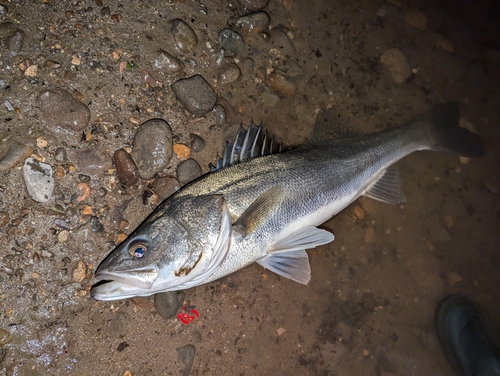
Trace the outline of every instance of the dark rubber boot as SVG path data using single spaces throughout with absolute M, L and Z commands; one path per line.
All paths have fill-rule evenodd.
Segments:
M 498 330 L 479 307 L 466 298 L 454 295 L 447 298 L 442 301 L 437 311 L 436 320 L 438 337 L 448 359 L 453 364 L 459 375 L 466 376 L 500 376 L 500 342 Z

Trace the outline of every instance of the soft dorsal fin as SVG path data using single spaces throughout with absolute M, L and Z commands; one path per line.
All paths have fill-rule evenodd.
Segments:
M 281 152 L 281 144 L 276 144 L 273 137 L 268 135 L 266 130 L 264 132 L 262 125 L 257 126 L 252 121 L 247 131 L 240 125 L 238 132 L 233 143 L 226 142 L 226 145 L 222 154 L 222 157 L 218 156 L 216 162 L 215 166 L 211 164 L 209 166 L 212 172 L 220 169 L 243 161 L 248 159 L 266 155 L 278 152 Z
M 356 137 L 362 134 L 351 129 L 345 124 L 343 124 L 337 112 L 334 107 L 328 109 L 319 111 L 316 117 L 312 132 L 306 145 L 320 144 L 326 142 L 338 139 Z
M 402 191 L 400 174 L 398 168 L 391 166 L 382 172 L 378 178 L 367 188 L 363 195 L 386 203 L 395 204 L 404 203 L 406 199 Z

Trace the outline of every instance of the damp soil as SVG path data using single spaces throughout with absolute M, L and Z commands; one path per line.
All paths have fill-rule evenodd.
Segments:
M 437 342 L 433 316 L 441 298 L 458 292 L 478 302 L 500 325 L 499 288 L 500 249 L 499 94 L 498 20 L 488 2 L 410 1 L 291 1 L 165 1 L 49 0 L 30 2 L 12 0 L 1 4 L 0 22 L 15 24 L 24 33 L 8 36 L 12 26 L 0 30 L 4 39 L 0 61 L 0 131 L 25 135 L 25 139 L 44 139 L 33 145 L 37 157 L 54 168 L 55 192 L 47 203 L 37 203 L 27 194 L 20 163 L 0 177 L 0 375 L 454 375 Z M 485 156 L 470 161 L 431 152 L 415 153 L 399 162 L 407 202 L 403 205 L 390 205 L 362 198 L 322 226 L 336 234 L 333 243 L 309 251 L 313 278 L 307 287 L 282 278 L 255 264 L 215 282 L 185 291 L 184 304 L 194 306 L 200 316 L 186 326 L 178 318 L 162 319 L 155 311 L 153 297 L 101 303 L 89 297 L 94 271 L 106 255 L 159 204 L 144 178 L 126 188 L 117 179 L 112 160 L 115 150 L 129 150 L 140 123 L 157 117 L 169 122 L 175 142 L 190 145 L 190 134 L 197 134 L 207 143 L 203 150 L 191 154 L 206 173 L 227 140 L 234 136 L 240 123 L 260 122 L 285 145 L 299 145 L 309 138 L 317 111 L 328 108 L 337 115 L 336 123 L 350 132 L 372 132 L 401 124 L 436 104 L 447 100 L 459 100 L 463 118 L 485 141 Z M 90 121 L 83 130 L 63 129 L 49 125 L 35 102 L 38 94 L 47 89 L 65 89 L 90 109 Z M 183 77 L 201 74 L 219 96 L 220 108 L 200 116 L 191 116 L 177 99 L 170 85 Z M 234 66 L 219 79 L 218 33 L 228 25 L 241 33 L 245 44 L 242 54 L 228 60 L 239 65 L 246 57 L 253 60 L 254 68 L 240 66 L 243 75 L 234 82 Z M 235 19 L 264 4 L 271 28 L 252 34 L 235 28 Z M 191 50 L 177 51 L 171 29 L 173 19 L 185 20 L 199 39 Z M 178 57 L 184 69 L 169 75 L 153 64 L 160 48 Z M 89 149 L 101 157 L 99 172 L 81 173 L 77 155 Z M 406 55 L 408 67 L 381 63 L 381 55 L 392 47 Z M 272 43 L 272 29 L 283 29 L 293 49 Z M 276 89 L 265 77 L 272 72 L 295 77 Z M 161 176 L 174 176 L 180 159 L 176 154 Z M 82 182 L 90 187 L 90 197 L 80 200 Z M 66 148 L 67 157 L 57 157 L 58 148 Z M 393 72 L 410 70 L 403 80 Z

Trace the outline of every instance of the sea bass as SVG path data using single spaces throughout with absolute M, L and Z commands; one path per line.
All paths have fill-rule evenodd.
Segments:
M 477 157 L 483 154 L 482 141 L 477 135 L 459 126 L 459 108 L 457 103 L 445 103 L 399 127 L 388 129 L 374 134 L 340 139 L 329 142 L 311 143 L 294 150 L 269 154 L 272 147 L 268 139 L 263 140 L 261 128 L 252 124 L 247 132 L 241 128 L 234 143 L 227 146 L 223 158 L 219 159 L 214 171 L 199 178 L 162 202 L 134 233 L 114 250 L 98 267 L 95 276 L 100 281 L 91 291 L 91 297 L 100 300 L 113 300 L 150 295 L 161 292 L 187 289 L 216 280 L 256 262 L 283 277 L 307 284 L 312 276 L 306 250 L 331 242 L 334 234 L 316 227 L 344 209 L 362 195 L 389 203 L 400 203 L 406 201 L 401 189 L 399 172 L 392 164 L 413 152 L 421 150 L 441 151 L 468 157 Z

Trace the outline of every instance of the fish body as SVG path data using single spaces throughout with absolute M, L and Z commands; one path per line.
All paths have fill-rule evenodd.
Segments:
M 203 176 L 164 201 L 132 235 L 106 258 L 96 272 L 96 278 L 110 281 L 94 287 L 91 293 L 95 299 L 111 300 L 150 295 L 160 292 L 186 289 L 219 279 L 255 262 L 284 277 L 307 284 L 311 273 L 306 250 L 333 241 L 333 233 L 316 227 L 341 211 L 362 195 L 390 203 L 404 202 L 398 170 L 392 165 L 407 155 L 420 150 L 445 151 L 464 156 L 480 156 L 483 152 L 481 141 L 478 136 L 458 126 L 459 113 L 457 104 L 450 103 L 440 105 L 404 125 L 373 134 L 308 145 L 282 153 L 264 155 L 227 166 L 228 162 L 219 163 L 219 169 Z M 243 160 L 255 154 L 255 126 L 237 137 L 235 146 L 227 159 Z

